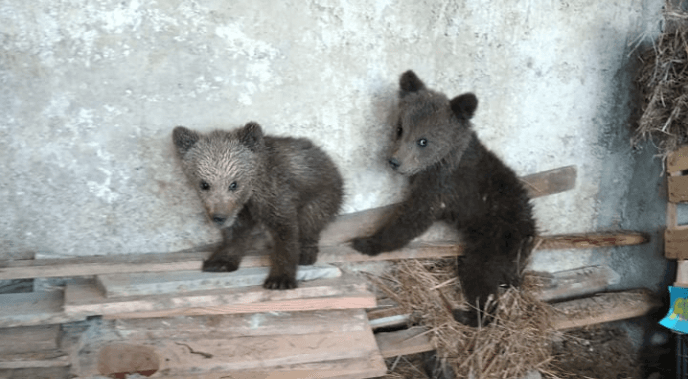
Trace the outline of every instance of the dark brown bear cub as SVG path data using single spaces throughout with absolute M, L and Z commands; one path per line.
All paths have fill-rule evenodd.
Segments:
M 393 145 L 388 161 L 392 169 L 409 178 L 410 188 L 408 195 L 393 211 L 379 230 L 373 236 L 352 240 L 354 249 L 369 255 L 399 249 L 424 232 L 435 221 L 442 220 L 457 228 L 462 237 L 465 249 L 458 263 L 458 273 L 465 297 L 474 308 L 469 312 L 454 311 L 455 318 L 462 323 L 477 326 L 479 308 L 484 324 L 491 310 L 484 308 L 491 294 L 497 296 L 501 284 L 519 286 L 522 271 L 530 254 L 536 230 L 528 195 L 515 173 L 484 147 L 473 130 L 470 121 L 477 107 L 478 100 L 474 94 L 467 93 L 450 100 L 444 95 L 426 88 L 423 82 L 410 70 L 400 77 L 400 89 Z
M 244 127 L 228 131 L 216 130 L 208 134 L 202 134 L 178 125 L 173 132 L 173 140 L 182 163 L 183 171 L 197 190 L 209 217 L 222 231 L 223 240 L 221 245 L 203 264 L 203 270 L 215 272 L 237 270 L 250 241 L 250 232 L 257 223 L 262 223 L 272 235 L 275 245 L 271 255 L 271 269 L 263 287 L 270 289 L 290 289 L 296 287 L 297 264 L 310 265 L 317 261 L 319 233 L 339 212 L 343 195 L 343 181 L 337 167 L 326 154 L 306 139 L 264 136 L 258 123 L 248 123 Z

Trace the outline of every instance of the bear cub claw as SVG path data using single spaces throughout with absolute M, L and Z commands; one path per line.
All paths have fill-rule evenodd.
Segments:
M 381 247 L 371 238 L 357 238 L 352 241 L 352 248 L 362 253 L 370 256 L 374 256 L 379 255 L 382 251 Z
M 267 289 L 280 290 L 293 289 L 297 287 L 297 283 L 296 278 L 286 274 L 281 274 L 279 275 L 271 275 L 264 281 L 263 287 Z
M 219 258 L 211 257 L 203 262 L 202 270 L 206 272 L 232 272 L 237 270 L 240 264 L 235 260 L 224 258 L 225 257 Z

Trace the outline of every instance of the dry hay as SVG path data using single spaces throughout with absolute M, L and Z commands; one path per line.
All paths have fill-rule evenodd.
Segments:
M 452 365 L 458 378 L 513 378 L 524 377 L 529 371 L 538 370 L 543 373 L 551 373 L 550 361 L 552 360 L 551 343 L 554 332 L 550 320 L 552 313 L 550 306 L 536 299 L 531 293 L 535 284 L 526 279 L 521 291 L 510 288 L 501 296 L 496 313 L 497 320 L 488 326 L 479 329 L 466 326 L 455 321 L 451 312 L 462 300 L 456 273 L 456 259 L 430 259 L 426 260 L 406 260 L 398 262 L 388 275 L 372 278 L 380 289 L 403 308 L 405 312 L 420 315 L 420 324 L 429 328 L 429 335 L 440 359 Z
M 652 49 L 640 55 L 641 68 L 636 80 L 639 86 L 642 97 L 641 116 L 631 142 L 633 146 L 637 146 L 641 142 L 649 138 L 658 146 L 660 153 L 664 158 L 679 146 L 688 142 L 688 13 L 668 0 L 664 6 L 665 29 Z

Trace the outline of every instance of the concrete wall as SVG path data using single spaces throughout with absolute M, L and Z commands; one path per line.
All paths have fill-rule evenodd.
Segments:
M 657 289 L 665 272 L 658 232 L 664 223 L 661 166 L 650 147 L 635 155 L 628 145 L 634 60 L 629 55 L 638 37 L 658 34 L 662 1 L 510 1 L 494 3 L 473 0 L 396 2 L 383 0 L 228 1 L 41 1 L 0 1 L 0 238 L 5 250 L 36 250 L 44 256 L 105 254 L 173 251 L 215 241 L 220 235 L 207 221 L 193 191 L 188 186 L 173 155 L 170 133 L 175 124 L 204 130 L 235 127 L 255 119 L 270 133 L 310 137 L 332 155 L 347 180 L 345 213 L 386 204 L 395 200 L 404 183 L 384 166 L 382 156 L 386 112 L 394 101 L 399 73 L 412 68 L 430 86 L 452 95 L 473 90 L 481 100 L 474 122 L 481 139 L 521 175 L 576 164 L 580 175 L 575 190 L 534 201 L 540 229 L 551 234 L 614 228 L 640 229 L 653 233 L 654 243 L 643 247 L 589 251 L 542 252 L 535 257 L 534 269 L 559 270 L 600 262 L 612 263 L 623 274 L 623 286 L 641 284 Z

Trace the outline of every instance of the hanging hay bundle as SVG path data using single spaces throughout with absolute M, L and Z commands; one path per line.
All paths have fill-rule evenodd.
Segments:
M 480 329 L 466 326 L 455 321 L 450 310 L 462 302 L 458 286 L 454 259 L 442 260 L 408 260 L 398 262 L 389 275 L 373 279 L 378 287 L 408 312 L 420 315 L 419 324 L 428 327 L 432 342 L 440 359 L 452 366 L 458 378 L 523 378 L 529 371 L 536 370 L 547 373 L 552 358 L 551 343 L 554 331 L 550 324 L 551 307 L 534 298 L 528 288 L 534 285 L 527 280 L 521 290 L 509 289 L 501 296 L 496 313 L 497 321 Z
M 637 80 L 642 96 L 642 113 L 635 132 L 631 141 L 634 146 L 649 138 L 657 144 L 661 155 L 665 157 L 679 146 L 688 142 L 688 13 L 679 6 L 673 5 L 671 1 L 667 1 L 664 9 L 665 29 L 652 49 L 641 55 L 641 67 Z

